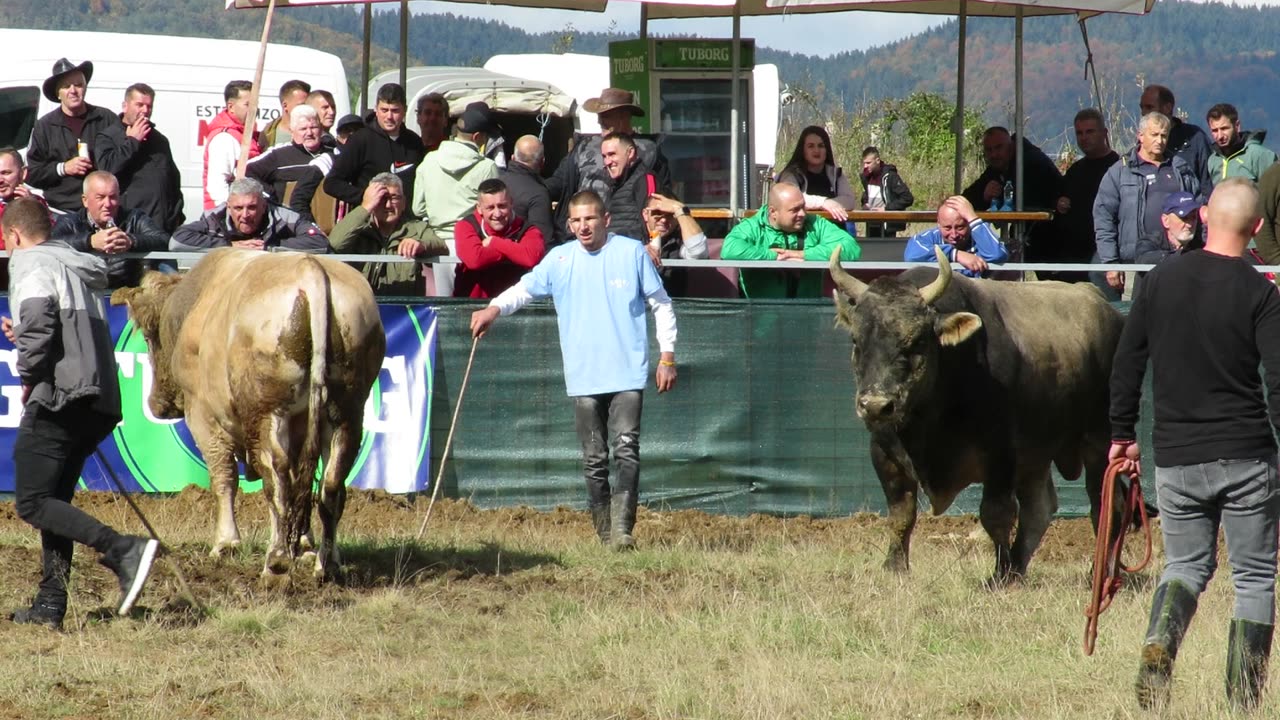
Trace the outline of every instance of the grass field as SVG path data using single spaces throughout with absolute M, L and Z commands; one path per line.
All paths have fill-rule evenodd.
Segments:
M 131 619 L 102 619 L 101 608 L 114 602 L 113 578 L 84 552 L 78 555 L 67 633 L 0 622 L 0 718 L 540 718 L 641 719 L 1140 718 L 1131 689 L 1155 572 L 1135 577 L 1104 616 L 1095 656 L 1084 657 L 1081 644 L 1092 542 L 1087 520 L 1056 521 L 1024 584 L 998 592 L 982 589 L 992 564 L 989 545 L 971 518 L 924 518 L 917 528 L 910 576 L 882 572 L 884 527 L 874 515 L 828 520 L 712 516 L 694 512 L 640 512 L 637 552 L 612 554 L 593 542 L 585 512 L 518 509 L 480 511 L 461 501 L 438 504 L 422 544 L 412 543 L 425 507 L 383 494 L 355 493 L 340 531 L 349 583 L 319 587 L 299 572 L 288 591 L 265 591 L 257 583 L 266 536 L 262 497 L 241 497 L 241 527 L 247 543 L 233 558 L 206 558 L 212 533 L 212 495 L 191 489 L 174 498 L 145 500 L 143 506 L 212 613 L 200 618 L 180 601 L 164 566 Z M 1226 562 L 1203 600 L 1179 659 L 1171 718 L 1229 717 L 1222 692 L 1226 626 L 1232 610 Z M 7 504 L 0 505 L 0 608 L 28 602 L 38 576 L 38 539 Z M 104 521 L 139 530 L 126 505 L 107 494 L 85 494 L 77 501 Z M 1257 717 L 1280 717 L 1280 702 L 1269 695 Z

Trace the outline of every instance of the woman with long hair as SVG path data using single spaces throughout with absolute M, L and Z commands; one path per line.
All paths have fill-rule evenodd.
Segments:
M 803 129 L 791 158 L 778 177 L 778 182 L 791 184 L 800 188 L 805 198 L 806 210 L 826 210 L 838 224 L 848 221 L 848 209 L 856 207 L 857 201 L 850 184 L 842 169 L 836 164 L 828 132 L 820 126 L 812 125 Z

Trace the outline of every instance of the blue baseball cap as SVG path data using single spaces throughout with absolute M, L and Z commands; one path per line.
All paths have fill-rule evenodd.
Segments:
M 1203 204 L 1190 193 L 1182 191 L 1167 194 L 1162 207 L 1162 214 L 1174 214 L 1185 220 L 1199 209 Z

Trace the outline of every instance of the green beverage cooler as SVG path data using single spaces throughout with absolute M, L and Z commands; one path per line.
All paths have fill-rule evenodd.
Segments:
M 674 193 L 688 206 L 728 208 L 733 173 L 731 169 L 732 40 L 672 39 L 648 39 L 610 42 L 609 52 L 611 85 L 634 92 L 646 115 L 633 121 L 637 133 L 655 135 L 670 165 Z M 758 197 L 759 191 L 751 150 L 753 128 L 751 88 L 754 63 L 754 41 L 740 39 L 739 110 L 737 179 L 740 205 L 749 206 L 749 199 Z

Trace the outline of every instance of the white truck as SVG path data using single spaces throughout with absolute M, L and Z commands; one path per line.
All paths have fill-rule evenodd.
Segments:
M 152 119 L 157 129 L 169 138 L 181 177 L 187 221 L 199 216 L 202 206 L 203 136 L 208 123 L 224 108 L 223 91 L 229 80 L 253 80 L 259 49 L 258 42 L 247 41 L 117 33 L 0 29 L 0 43 L 8 60 L 0 64 L 0 146 L 26 147 L 34 119 L 57 107 L 41 95 L 40 88 L 58 58 L 66 57 L 76 64 L 89 59 L 95 67 L 86 95 L 87 102 L 119 113 L 126 87 L 142 81 L 157 92 Z M 257 118 L 260 128 L 279 115 L 278 87 L 294 77 L 333 94 L 339 117 L 350 108 L 348 84 L 341 60 L 333 54 L 295 46 L 268 44 Z

